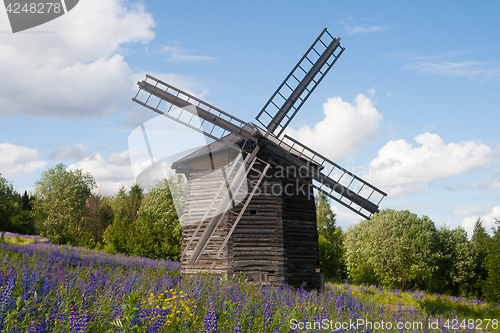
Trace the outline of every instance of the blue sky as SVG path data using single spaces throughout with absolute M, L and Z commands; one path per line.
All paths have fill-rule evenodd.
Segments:
M 189 92 L 246 121 L 252 121 L 267 100 L 325 26 L 333 36 L 339 36 L 346 51 L 291 123 L 290 134 L 389 193 L 381 208 L 407 209 L 420 215 L 427 215 L 438 225 L 463 226 L 469 231 L 477 216 L 482 216 L 488 228 L 500 214 L 500 151 L 498 144 L 500 69 L 498 36 L 500 32 L 499 3 L 494 1 L 475 3 L 446 1 L 430 2 L 312 1 L 239 2 L 231 1 L 153 1 L 81 0 L 73 10 L 52 22 L 12 35 L 5 10 L 0 8 L 0 171 L 19 191 L 31 190 L 42 172 L 58 163 L 91 172 L 104 192 L 111 194 L 122 185 L 134 183 L 128 152 L 128 137 L 132 130 L 156 115 L 130 101 L 136 92 L 135 83 L 148 73 Z M 339 224 L 344 227 L 360 219 L 334 204 Z

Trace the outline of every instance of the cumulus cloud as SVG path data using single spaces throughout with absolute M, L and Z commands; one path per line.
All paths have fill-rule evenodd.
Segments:
M 348 156 L 360 150 L 367 141 L 376 141 L 376 133 L 383 116 L 375 108 L 371 99 L 362 94 L 358 94 L 352 104 L 344 101 L 339 97 L 330 98 L 323 105 L 323 111 L 326 117 L 319 122 L 312 128 L 308 126 L 304 126 L 296 130 L 292 128 L 287 129 L 286 133 L 306 145 L 333 160 L 342 157 Z
M 415 147 L 403 139 L 390 141 L 378 151 L 378 156 L 368 164 L 369 173 L 367 177 L 371 182 L 388 189 L 391 195 L 400 195 L 413 191 L 419 191 L 425 189 L 429 181 L 446 177 L 458 175 L 464 172 L 469 172 L 492 164 L 500 161 L 500 152 L 498 148 L 494 150 L 479 141 L 464 141 L 460 143 L 453 143 L 445 144 L 437 134 L 424 133 L 417 136 L 413 139 L 420 145 Z
M 40 160 L 41 154 L 35 149 L 6 143 L 2 143 L 0 146 L 0 172 L 3 177 L 11 179 L 20 178 L 27 176 L 36 170 L 44 167 L 47 163 L 47 162 Z
M 478 218 L 480 217 L 483 223 L 483 225 L 488 233 L 492 234 L 492 228 L 496 226 L 495 221 L 500 218 L 500 206 L 495 206 L 488 212 L 484 215 L 480 216 L 481 215 L 474 215 L 465 217 L 463 221 L 462 226 L 468 233 L 470 238 L 472 236 L 474 225 Z
M 59 18 L 34 29 L 54 32 L 35 34 L 31 33 L 3 34 L 0 38 L 0 76 L 10 78 L 0 82 L 0 115 L 9 115 L 13 112 L 39 116 L 51 116 L 57 118 L 78 118 L 102 116 L 118 111 L 128 102 L 133 91 L 132 71 L 122 56 L 124 43 L 147 43 L 154 38 L 154 22 L 150 14 L 146 12 L 142 5 L 127 6 L 124 0 L 87 0 L 81 2 L 71 11 Z M 9 30 L 6 13 L 2 13 L 4 17 L 0 29 Z
M 118 153 L 112 152 L 104 159 L 99 152 L 70 165 L 68 168 L 72 170 L 81 169 L 85 172 L 89 172 L 96 180 L 98 189 L 108 194 L 116 193 L 121 186 L 129 186 L 135 183 L 132 171 L 128 151 Z
M 134 177 L 133 168 L 137 169 L 138 165 L 144 161 L 134 160 L 132 166 L 130 156 L 130 150 L 120 152 L 112 152 L 105 158 L 99 153 L 92 154 L 77 162 L 72 164 L 67 168 L 71 170 L 80 169 L 84 172 L 88 172 L 96 179 L 97 189 L 100 193 L 111 195 L 115 194 L 122 186 L 129 187 L 136 183 L 147 190 L 153 186 L 158 180 L 169 177 L 174 174 L 170 167 L 171 163 L 163 159 L 157 161 L 152 165 L 142 169 L 137 178 Z

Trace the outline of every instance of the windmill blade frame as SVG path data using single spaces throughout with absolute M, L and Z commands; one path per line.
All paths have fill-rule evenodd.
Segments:
M 313 187 L 322 192 L 331 198 L 353 211 L 367 219 L 379 211 L 378 207 L 383 199 L 387 194 L 336 163 L 287 135 L 285 135 L 279 142 L 279 146 L 296 158 L 301 162 L 301 159 L 311 161 L 307 163 L 302 162 L 303 165 L 307 165 L 309 174 L 313 180 Z
M 203 134 L 212 139 L 223 142 L 222 137 L 230 133 L 238 135 L 248 140 L 257 141 L 250 133 L 243 128 L 247 123 L 193 96 L 179 89 L 149 75 L 146 75 L 146 79 L 137 83 L 140 89 L 132 100 L 139 104 Z M 199 126 L 193 125 L 197 117 L 203 119 Z M 147 93 L 140 98 L 141 91 Z M 206 128 L 208 123 L 213 125 L 208 129 Z M 148 79 L 154 82 L 154 85 L 148 82 Z M 167 111 L 162 111 L 163 105 Z
M 256 117 L 256 120 L 266 128 L 267 132 L 279 138 L 283 132 L 299 110 L 311 94 L 333 66 L 345 49 L 340 44 L 340 38 L 333 38 L 325 28 L 288 75 Z M 280 124 L 283 120 L 287 120 L 284 125 Z M 334 53 L 338 50 L 341 50 L 336 54 Z M 291 110 L 292 115 L 288 115 Z M 299 106 L 295 106 L 298 102 Z M 265 122 L 270 119 L 267 124 Z

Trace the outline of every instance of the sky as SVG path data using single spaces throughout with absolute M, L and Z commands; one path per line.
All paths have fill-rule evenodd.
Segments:
M 341 44 L 346 50 L 290 124 L 288 134 L 388 193 L 381 206 L 428 216 L 438 226 L 463 227 L 470 233 L 479 215 L 489 231 L 500 214 L 500 151 L 498 129 L 500 122 L 500 47 L 498 42 L 500 5 L 497 1 L 468 2 L 462 1 L 376 2 L 370 1 L 162 1 L 80 0 L 77 6 L 58 19 L 13 35 L 4 6 L 0 10 L 0 172 L 19 192 L 32 191 L 42 172 L 60 163 L 89 172 L 96 178 L 100 192 L 112 196 L 122 185 L 131 186 L 135 181 L 129 154 L 129 138 L 134 129 L 156 117 L 155 113 L 132 102 L 137 90 L 136 85 L 147 73 L 190 93 L 250 123 L 325 26 L 334 37 L 341 37 Z M 345 228 L 361 219 L 353 213 L 332 202 L 339 226 Z M 161 146 L 176 147 L 185 141 L 172 134 Z

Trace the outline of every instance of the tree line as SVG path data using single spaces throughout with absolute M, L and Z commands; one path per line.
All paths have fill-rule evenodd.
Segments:
M 491 237 L 479 218 L 476 223 L 471 241 L 463 228 L 439 228 L 426 216 L 420 217 L 408 211 L 396 211 L 387 209 L 355 225 L 343 230 L 338 226 L 328 198 L 320 193 L 315 197 L 321 272 L 331 278 L 350 279 L 362 283 L 377 284 L 401 290 L 417 289 L 460 296 L 474 297 L 490 301 L 500 302 L 500 220 Z M 137 184 L 127 189 L 123 187 L 114 195 L 110 197 L 95 193 L 96 183 L 92 175 L 81 170 L 68 170 L 63 164 L 59 164 L 43 173 L 35 184 L 33 193 L 18 194 L 9 182 L 0 175 L 0 231 L 9 231 L 22 234 L 37 234 L 49 238 L 50 242 L 105 250 L 111 253 L 119 253 L 156 258 L 180 259 L 182 236 L 181 217 L 177 215 L 176 206 L 183 207 L 183 197 L 171 193 L 182 193 L 186 185 L 181 177 L 160 180 L 147 192 Z
M 81 170 L 68 170 L 65 165 L 59 164 L 42 173 L 40 178 L 35 184 L 33 194 L 19 195 L 8 181 L 0 175 L 0 231 L 8 231 L 23 234 L 37 234 L 48 238 L 52 243 L 103 249 L 111 253 L 121 253 L 158 259 L 163 258 L 179 260 L 182 230 L 180 222 L 170 190 L 172 186 L 186 186 L 181 178 L 163 179 L 147 192 L 137 184 L 128 189 L 121 187 L 116 195 L 109 197 L 95 193 L 96 183 L 92 175 Z
M 379 285 L 401 290 L 421 290 L 458 296 L 476 298 L 493 302 L 500 302 L 500 220 L 497 220 L 492 237 L 486 230 L 480 218 L 475 223 L 472 238 L 468 239 L 466 231 L 461 227 L 451 229 L 447 227 L 436 228 L 435 224 L 426 216 L 419 217 L 407 210 L 401 211 L 386 209 L 375 215 L 369 220 L 364 220 L 342 231 L 339 227 L 335 227 L 335 216 L 332 212 L 328 199 L 319 194 L 316 199 L 320 253 L 320 268 L 326 275 L 342 279 L 348 278 L 360 283 Z

